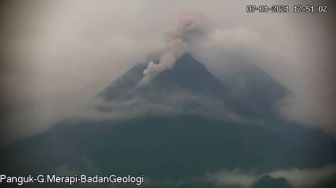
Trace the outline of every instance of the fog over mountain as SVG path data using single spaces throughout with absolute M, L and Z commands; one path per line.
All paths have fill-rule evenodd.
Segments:
M 120 174 L 145 175 L 145 187 L 166 188 L 278 188 L 334 188 L 336 169 L 335 86 L 332 71 L 335 46 L 329 36 L 335 29 L 330 21 L 334 14 L 246 14 L 246 2 L 213 0 L 156 1 L 144 0 L 131 1 L 89 0 L 63 0 L 52 2 L 34 0 L 29 2 L 3 1 L 1 9 L 0 57 L 3 63 L 0 68 L 1 99 L 0 118 L 0 173 L 17 176 L 42 174 L 73 175 L 77 174 L 100 175 Z M 83 186 L 110 187 L 109 184 L 92 184 Z M 27 187 L 46 187 L 42 184 L 31 184 Z M 54 185 L 50 187 L 68 187 L 64 184 Z M 134 187 L 127 184 L 112 187 Z M 297 1 L 286 1 L 290 6 Z M 272 4 L 279 1 L 266 1 Z M 82 187 L 81 183 L 73 187 Z
M 278 106 L 285 118 L 301 122 L 303 125 L 334 133 L 334 90 L 333 77 L 330 73 L 333 54 L 333 47 L 329 37 L 333 30 L 333 25 L 329 23 L 332 13 L 325 15 L 285 14 L 247 14 L 245 10 L 246 2 L 214 0 L 210 2 L 198 1 L 149 1 L 145 0 L 135 1 L 111 1 L 101 0 L 97 2 L 86 0 L 80 2 L 75 1 L 41 2 L 37 0 L 27 2 L 3 1 L 2 12 L 1 48 L 4 66 L 1 76 L 1 84 L 4 89 L 2 96 L 6 114 L 5 119 L 7 123 L 2 128 L 3 140 L 21 139 L 44 131 L 63 119 L 74 116 L 92 103 L 92 96 L 137 63 L 148 63 L 153 56 L 160 56 L 167 45 L 166 40 L 171 33 L 178 32 L 179 16 L 189 12 L 197 12 L 206 22 L 205 33 L 192 42 L 189 48 L 195 58 L 206 64 L 209 70 L 219 78 L 223 72 L 235 71 L 241 61 L 255 64 L 289 89 L 293 93 Z M 288 4 L 295 4 L 289 0 Z

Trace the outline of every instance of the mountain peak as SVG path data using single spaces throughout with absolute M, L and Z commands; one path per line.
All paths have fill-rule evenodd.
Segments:
M 179 58 L 178 58 L 175 65 L 179 64 L 178 63 L 193 65 L 193 64 L 195 65 L 199 65 L 203 66 L 203 64 L 202 64 L 195 59 L 190 53 L 185 53 Z
M 196 94 L 199 93 L 210 95 L 219 95 L 223 94 L 224 87 L 222 83 L 211 73 L 207 69 L 204 65 L 192 57 L 189 53 L 185 53 L 178 59 L 173 67 L 162 72 L 154 78 L 150 84 L 154 85 L 158 84 L 166 86 L 173 85 L 192 92 Z

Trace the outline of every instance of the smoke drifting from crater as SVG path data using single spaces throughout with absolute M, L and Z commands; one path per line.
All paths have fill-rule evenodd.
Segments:
M 177 27 L 174 31 L 168 33 L 167 36 L 164 52 L 163 53 L 158 64 L 156 64 L 152 61 L 149 62 L 147 68 L 143 72 L 144 76 L 140 83 L 146 83 L 149 81 L 162 71 L 172 67 L 180 56 L 187 51 L 188 51 L 188 47 L 194 39 L 200 37 L 205 34 L 207 26 L 205 19 L 199 14 L 195 12 L 183 12 L 179 14 L 179 21 Z

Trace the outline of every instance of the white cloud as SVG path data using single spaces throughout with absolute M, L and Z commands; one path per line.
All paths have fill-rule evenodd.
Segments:
M 259 175 L 250 174 L 241 172 L 239 169 L 234 169 L 236 170 L 228 171 L 229 170 L 224 170 L 218 173 L 212 174 L 207 174 L 205 177 L 206 180 L 222 186 L 233 186 L 246 187 L 250 187 L 254 182 L 258 180 L 259 176 Z
M 307 168 L 299 169 L 295 168 L 291 169 L 277 170 L 271 172 L 261 173 L 253 173 L 243 172 L 238 169 L 230 170 L 225 170 L 215 173 L 209 173 L 203 178 L 213 183 L 225 186 L 234 186 L 249 187 L 260 178 L 264 175 L 269 175 L 274 178 L 286 178 L 289 183 L 295 188 L 312 188 L 319 187 L 319 183 L 332 180 L 335 176 L 336 172 L 336 164 L 331 164 L 321 168 Z
M 272 172 L 270 175 L 275 178 L 282 177 L 286 178 L 295 188 L 297 188 L 318 187 L 318 184 L 326 180 L 332 180 L 335 178 L 336 172 L 336 166 L 335 164 L 331 164 L 323 168 L 298 169 L 281 170 Z

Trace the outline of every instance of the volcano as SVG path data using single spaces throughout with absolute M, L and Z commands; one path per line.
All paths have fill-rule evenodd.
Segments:
M 146 187 L 222 187 L 216 184 L 202 181 L 186 181 L 197 177 L 201 177 L 210 172 L 215 172 L 225 169 L 234 169 L 238 168 L 244 171 L 251 171 L 263 173 L 278 169 L 322 167 L 336 161 L 336 140 L 332 137 L 321 132 L 311 130 L 292 122 L 281 119 L 274 110 L 274 105 L 289 93 L 286 88 L 255 66 L 250 66 L 243 71 L 226 75 L 220 79 L 215 76 L 201 63 L 188 54 L 184 54 L 177 61 L 173 67 L 160 73 L 149 82 L 143 85 L 139 84 L 143 76 L 143 71 L 147 65 L 141 64 L 135 66 L 101 92 L 96 92 L 103 103 L 94 108 L 99 112 L 107 114 L 122 110 L 128 115 L 133 114 L 128 118 L 105 120 L 81 120 L 75 121 L 65 120 L 42 134 L 26 139 L 2 149 L 0 154 L 2 173 L 18 175 L 27 174 L 56 173 L 65 174 L 81 173 L 88 174 L 144 174 L 148 179 Z M 244 86 L 237 84 L 244 82 Z
M 226 90 L 223 84 L 207 70 L 205 66 L 196 60 L 188 53 L 181 56 L 177 61 L 175 65 L 170 69 L 163 71 L 147 84 L 143 86 L 138 86 L 143 76 L 143 71 L 146 67 L 145 63 L 134 67 L 111 85 L 104 90 L 101 95 L 107 100 L 113 100 L 127 97 L 131 98 L 136 95 L 140 95 L 146 98 L 150 93 L 159 94 L 165 93 L 168 94 L 172 94 L 181 91 L 189 92 L 195 95 L 209 95 L 217 97 L 225 96 Z
M 205 108 L 205 103 L 215 100 L 217 103 L 215 108 L 231 110 L 232 114 L 241 115 L 247 117 L 273 117 L 277 116 L 277 112 L 273 108 L 275 103 L 286 96 L 289 92 L 286 88 L 265 73 L 257 67 L 250 64 L 243 65 L 249 68 L 233 74 L 228 74 L 221 80 L 216 77 L 201 63 L 192 57 L 189 53 L 184 53 L 177 61 L 173 67 L 162 72 L 145 85 L 140 85 L 143 75 L 143 71 L 147 66 L 144 64 L 136 65 L 126 73 L 114 82 L 98 95 L 105 100 L 110 102 L 119 101 L 124 101 L 136 98 L 140 98 L 151 103 L 173 103 L 176 98 L 170 99 L 174 96 L 184 97 L 182 102 L 181 100 L 179 105 Z M 185 107 L 181 112 L 186 112 Z M 245 83 L 243 87 L 241 83 Z

